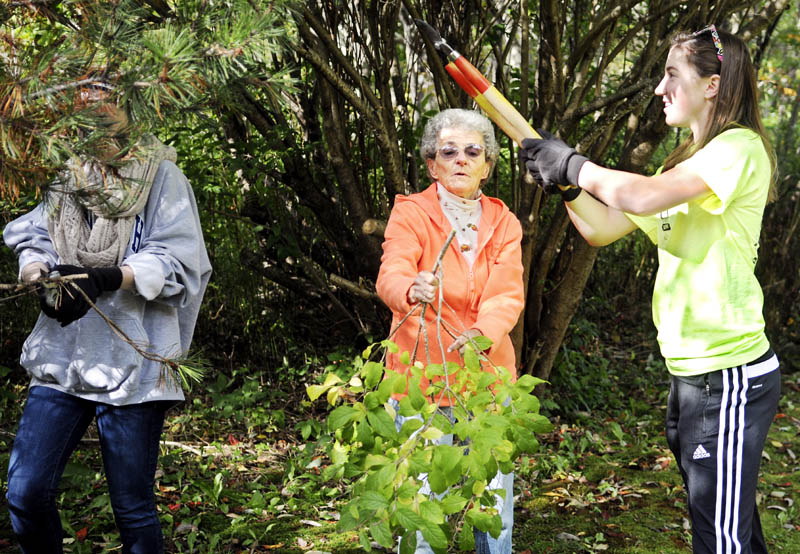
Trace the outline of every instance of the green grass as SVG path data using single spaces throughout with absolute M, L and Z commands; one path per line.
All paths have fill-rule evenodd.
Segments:
M 157 499 L 169 552 L 222 553 L 259 552 L 302 553 L 312 550 L 342 554 L 361 552 L 356 535 L 335 533 L 338 511 L 348 494 L 342 483 L 322 482 L 319 475 L 326 462 L 304 445 L 295 424 L 313 416 L 321 420 L 320 405 L 303 405 L 300 397 L 249 382 L 244 385 L 245 400 L 227 385 L 218 391 L 213 384 L 168 418 L 157 480 Z M 556 430 L 542 438 L 542 452 L 519 462 L 516 473 L 515 552 L 536 554 L 592 552 L 666 554 L 691 552 L 683 488 L 663 435 L 664 387 L 643 387 L 637 392 L 620 390 L 620 394 L 638 394 L 626 409 L 594 410 L 552 417 Z M 795 454 L 800 454 L 800 375 L 787 375 L 784 381 L 780 412 L 771 429 L 762 466 L 759 507 L 771 552 L 800 553 L 800 516 L 796 503 L 800 496 L 800 474 Z M 64 551 L 78 553 L 120 551 L 98 449 L 92 440 L 83 443 L 69 465 L 60 497 L 67 541 Z M 19 412 L 19 403 L 4 400 L 0 430 L 0 481 L 4 487 L 9 451 Z M 6 510 L 0 510 L 0 552 L 15 552 Z M 24 395 L 24 385 L 16 383 L 7 399 Z

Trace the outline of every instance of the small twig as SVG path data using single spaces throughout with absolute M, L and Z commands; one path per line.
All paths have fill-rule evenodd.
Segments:
M 392 329 L 388 336 L 386 340 L 390 340 L 403 324 L 413 313 L 415 311 L 420 308 L 423 304 L 418 303 L 413 305 L 409 311 L 401 320 L 393 330 Z
M 374 292 L 368 290 L 360 285 L 331 272 L 329 275 L 330 282 L 358 296 L 371 300 L 380 300 L 379 296 Z
M 456 230 L 451 230 L 451 231 L 439 254 L 433 268 L 432 272 L 435 273 L 439 270 L 439 266 L 441 265 L 443 257 L 446 251 L 456 234 Z
M 174 441 L 170 441 L 164 440 L 159 443 L 165 446 L 174 447 L 193 453 L 198 456 L 202 457 L 207 455 L 199 449 L 195 447 L 178 442 Z
M 437 334 L 440 350 L 444 374 L 445 390 L 439 395 L 439 399 L 437 403 L 437 410 L 441 405 L 441 401 L 446 393 L 451 401 L 456 396 L 452 392 L 449 385 L 449 374 L 443 345 L 442 341 L 441 326 L 442 321 L 441 310 L 443 299 L 443 273 L 441 265 L 443 257 L 446 251 L 456 234 L 455 229 L 452 229 L 435 263 L 433 272 L 438 275 L 439 282 L 438 309 L 436 314 Z M 426 345 L 426 353 L 427 351 L 427 343 Z
M 25 98 L 25 100 L 34 99 L 38 97 L 43 96 L 62 91 L 81 87 L 87 85 L 97 83 L 104 83 L 105 81 L 95 78 L 86 78 L 68 83 L 57 85 L 32 93 Z
M 36 290 L 39 285 L 56 283 L 57 284 L 66 283 L 73 280 L 80 279 L 84 279 L 88 277 L 88 275 L 84 273 L 57 277 L 43 277 L 31 282 L 10 284 L 0 284 L 0 291 L 8 291 L 17 292 L 24 291 L 24 293 L 36 292 Z

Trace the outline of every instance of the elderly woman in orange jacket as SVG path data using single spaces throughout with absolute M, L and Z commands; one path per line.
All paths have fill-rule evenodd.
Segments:
M 393 312 L 393 330 L 416 302 L 433 302 L 440 285 L 444 299 L 452 309 L 442 309 L 442 319 L 459 333 L 454 340 L 448 335 L 442 336 L 443 344 L 439 344 L 434 310 L 426 310 L 425 317 L 428 339 L 428 349 L 421 343 L 415 356 L 424 363 L 442 363 L 441 352 L 445 351 L 446 361 L 459 362 L 464 346 L 473 336 L 484 335 L 493 341 L 487 355 L 495 365 L 505 367 L 515 376 L 516 359 L 509 333 L 518 320 L 524 304 L 521 255 L 521 224 L 502 201 L 482 194 L 481 187 L 488 179 L 498 155 L 498 147 L 491 123 L 479 113 L 470 110 L 450 109 L 439 113 L 427 122 L 421 142 L 420 153 L 434 182 L 423 192 L 406 196 L 398 195 L 386 228 L 382 262 L 377 282 L 378 294 Z M 476 551 L 480 554 L 510 554 L 513 517 L 513 474 L 499 474 L 488 488 L 505 488 L 506 499 L 498 498 L 498 508 L 504 526 L 497 540 L 485 533 L 476 532 Z M 408 369 L 400 360 L 400 352 L 414 352 L 420 324 L 420 311 L 416 311 L 392 337 L 399 347 L 399 353 L 389 356 L 387 368 L 404 374 Z M 452 229 L 457 233 L 442 257 L 442 284 L 431 271 Z M 418 532 L 416 553 L 433 552 Z M 449 411 L 449 398 L 438 399 L 443 411 Z M 427 388 L 428 383 L 423 376 L 422 388 Z M 452 442 L 452 436 L 445 436 L 442 440 Z

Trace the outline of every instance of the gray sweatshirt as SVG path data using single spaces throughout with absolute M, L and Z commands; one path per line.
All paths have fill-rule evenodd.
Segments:
M 136 220 L 122 265 L 130 266 L 134 270 L 135 289 L 103 293 L 96 302 L 99 309 L 113 321 L 144 350 L 170 358 L 183 356 L 189 349 L 199 309 L 211 272 L 211 268 L 203 239 L 196 203 L 190 184 L 179 168 L 170 161 L 163 161 L 159 167 L 146 205 Z M 20 363 L 32 377 L 31 386 L 47 386 L 90 400 L 115 405 L 124 405 L 159 400 L 182 400 L 184 396 L 177 377 L 159 363 L 145 359 L 117 335 L 95 311 L 90 309 L 84 317 L 62 328 L 58 322 L 41 312 L 33 330 L 24 343 Z M 51 268 L 60 262 L 47 230 L 47 209 L 41 204 L 32 211 L 8 224 L 3 233 L 4 242 L 18 254 L 20 270 L 32 262 L 42 262 Z

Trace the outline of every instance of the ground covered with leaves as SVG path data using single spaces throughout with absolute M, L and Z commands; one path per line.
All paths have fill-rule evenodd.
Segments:
M 169 552 L 224 553 L 267 552 L 320 554 L 361 552 L 356 533 L 338 534 L 335 526 L 348 493 L 345 483 L 323 481 L 321 475 L 327 461 L 313 443 L 324 432 L 325 402 L 308 403 L 303 388 L 262 382 L 244 368 L 227 375 L 219 375 L 193 390 L 186 405 L 169 413 L 157 478 L 157 499 Z M 594 397 L 581 396 L 581 383 L 571 382 L 568 394 L 548 394 L 544 403 L 555 430 L 542 438 L 542 451 L 517 463 L 514 551 L 522 554 L 594 552 L 647 553 L 683 553 L 691 551 L 684 491 L 662 431 L 667 388 L 663 369 L 657 362 L 633 358 L 617 361 L 597 393 L 608 399 L 601 408 Z M 773 552 L 800 553 L 800 514 L 794 500 L 800 498 L 800 441 L 800 374 L 783 375 L 783 398 L 764 453 L 760 486 L 759 506 L 768 543 Z M 66 553 L 120 552 L 95 435 L 91 432 L 67 466 L 60 497 Z M 0 481 L 5 489 L 6 466 L 25 387 L 19 371 L 0 367 L 2 422 L 0 426 Z M 0 513 L 0 552 L 15 552 L 5 505 Z M 597 353 L 583 351 L 581 359 L 588 365 Z M 332 355 L 327 370 L 341 361 L 341 357 Z M 313 382 L 316 374 L 310 371 L 306 381 Z

